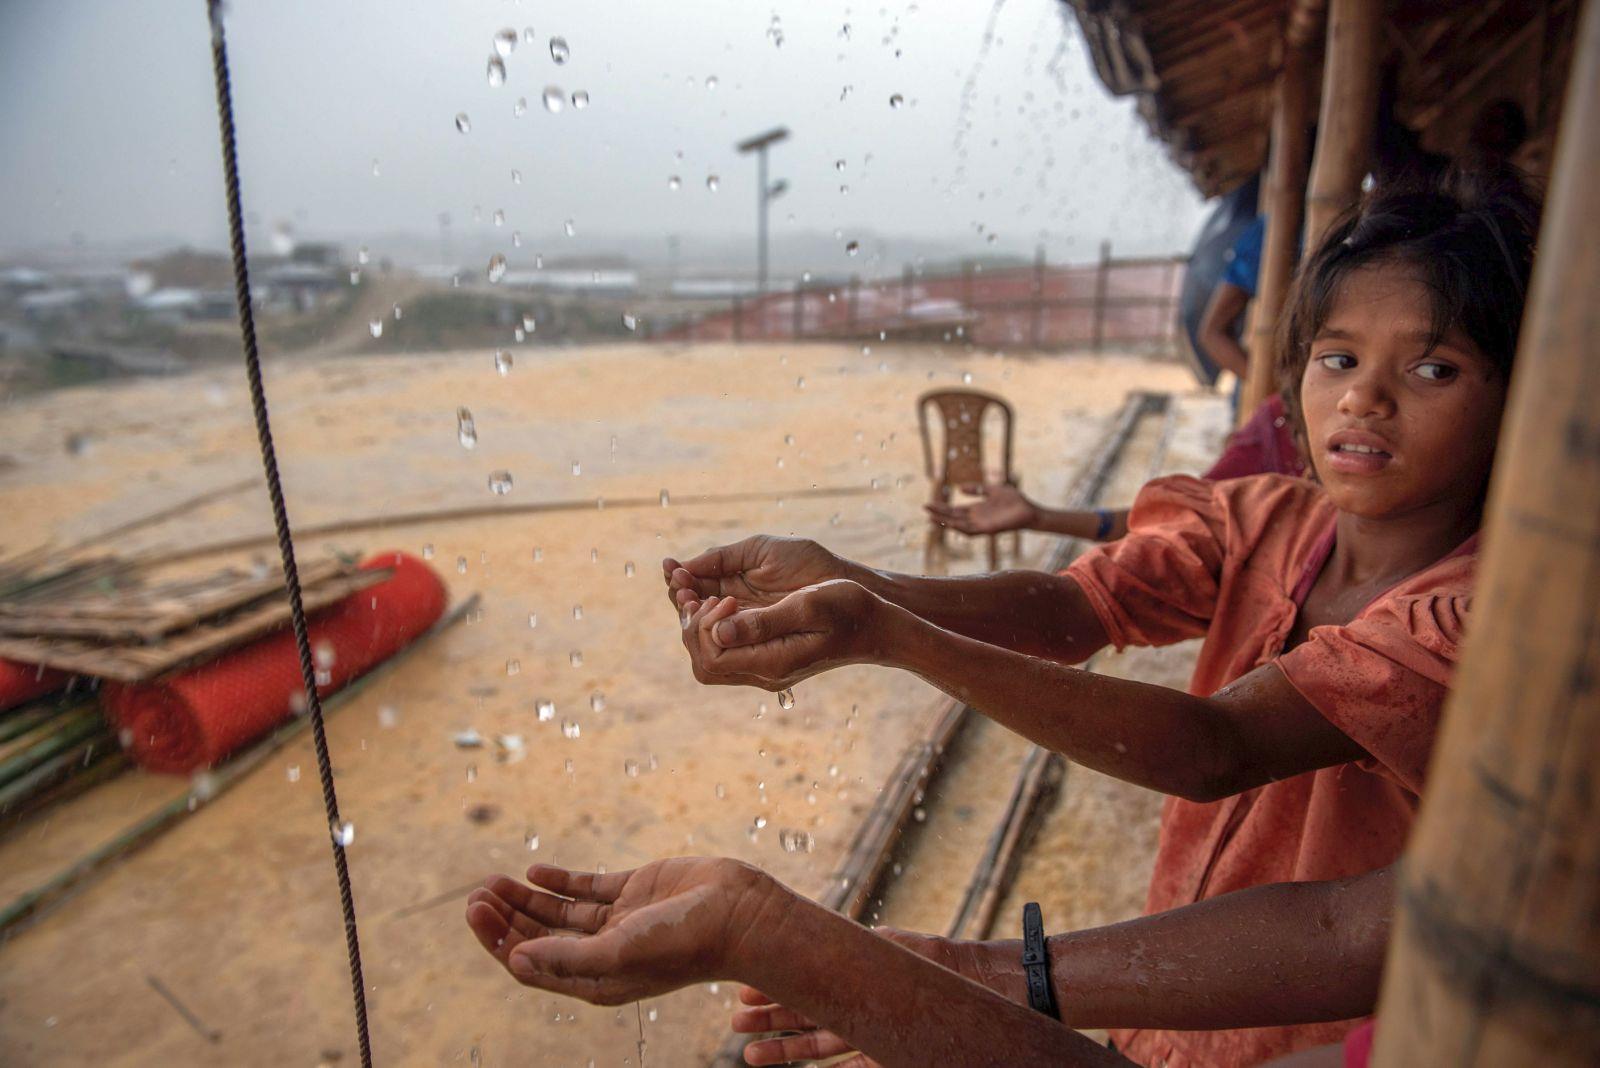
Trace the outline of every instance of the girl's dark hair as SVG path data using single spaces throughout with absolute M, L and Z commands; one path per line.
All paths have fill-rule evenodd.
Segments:
M 1432 300 L 1430 349 L 1452 330 L 1459 330 L 1505 376 L 1509 376 L 1524 308 L 1539 219 L 1539 205 L 1522 180 L 1504 167 L 1492 174 L 1456 172 L 1421 188 L 1409 185 L 1375 189 L 1358 205 L 1340 218 L 1299 268 L 1280 320 L 1277 367 L 1279 382 L 1296 427 L 1301 431 L 1300 384 L 1313 340 L 1331 312 L 1345 280 L 1357 269 L 1380 264 L 1403 264 L 1426 286 Z

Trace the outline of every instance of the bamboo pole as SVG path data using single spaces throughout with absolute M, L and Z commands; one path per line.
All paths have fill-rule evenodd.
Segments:
M 1600 764 L 1600 403 L 1600 318 L 1592 295 L 1600 289 L 1600 188 L 1592 178 L 1600 162 L 1600 5 L 1590 2 L 1581 20 L 1538 259 L 1491 490 L 1473 623 L 1412 844 L 1403 865 L 1399 909 L 1378 1016 L 1376 1065 L 1575 1066 L 1600 1064 L 1600 798 L 1594 771 Z
M 1251 310 L 1246 346 L 1250 367 L 1236 418 L 1241 425 L 1277 387 L 1274 337 L 1294 266 L 1297 239 L 1301 231 L 1306 190 L 1309 131 L 1309 62 L 1304 47 L 1287 47 L 1276 86 L 1266 200 L 1266 224 L 1255 296 Z
M 1339 213 L 1355 203 L 1372 154 L 1379 80 L 1381 0 L 1330 0 L 1318 134 L 1306 207 L 1305 247 L 1310 251 Z

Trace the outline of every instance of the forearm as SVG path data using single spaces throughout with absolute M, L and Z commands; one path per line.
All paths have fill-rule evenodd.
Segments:
M 1027 529 L 1092 541 L 1104 542 L 1117 540 L 1126 534 L 1128 510 L 1059 510 L 1040 507 L 1036 509 L 1036 519 Z M 1101 534 L 1102 515 L 1110 520 Z
M 1038 571 L 1010 571 L 963 577 L 918 577 L 871 569 L 858 564 L 849 564 L 846 576 L 883 599 L 936 627 L 986 644 L 1068 663 L 1080 663 L 1106 644 L 1105 632 L 1087 599 L 1073 579 Z
M 1130 1062 L 1076 1034 L 1066 1026 L 871 933 L 860 925 L 780 887 L 760 931 L 749 931 L 733 955 L 733 978 L 755 987 L 850 1042 L 853 1047 L 887 1067 L 928 1065 L 985 1066 L 999 1063 L 1057 1065 L 1069 1068 L 1127 1068 Z
M 1247 376 L 1249 364 L 1249 357 L 1242 345 L 1228 332 L 1220 330 L 1202 334 L 1201 343 L 1206 352 L 1218 366 L 1233 373 L 1242 379 Z
M 977 640 L 939 628 L 908 613 L 890 608 L 876 634 L 880 643 L 872 661 L 909 670 L 1011 730 L 1087 766 L 1132 783 L 1195 800 L 1209 800 L 1235 792 L 1239 751 L 1232 727 L 1209 700 L 1169 688 L 1100 675 Z
M 1051 977 L 1064 1021 L 1078 1028 L 1130 1027 L 1193 1030 L 1289 1025 L 1347 1019 L 1374 1012 L 1393 904 L 1393 871 L 1387 869 L 1354 878 L 1329 882 L 1274 884 L 1237 892 L 1183 908 L 1105 927 L 1050 938 Z

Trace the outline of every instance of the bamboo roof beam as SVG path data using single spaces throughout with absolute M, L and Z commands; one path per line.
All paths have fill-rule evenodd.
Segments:
M 1381 995 L 1374 1063 L 1381 1067 L 1437 1064 L 1468 1068 L 1510 1065 L 1572 1068 L 1600 1063 L 1600 800 L 1594 773 L 1600 765 L 1600 406 L 1600 317 L 1592 295 L 1600 289 L 1600 186 L 1592 178 L 1600 163 L 1600 4 L 1589 3 L 1579 26 L 1537 260 L 1488 505 L 1473 620 L 1433 761 L 1429 786 L 1402 870 L 1398 915 Z

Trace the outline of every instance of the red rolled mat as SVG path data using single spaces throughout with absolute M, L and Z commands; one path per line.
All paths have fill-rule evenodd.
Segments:
M 0 712 L 30 699 L 63 687 L 69 678 L 66 673 L 6 659 L 0 658 Z
M 108 717 L 120 731 L 126 748 L 140 766 L 153 771 L 184 774 L 216 763 L 289 719 L 304 688 L 293 631 L 285 630 L 222 654 L 217 660 L 159 680 L 138 684 L 105 684 L 100 693 Z M 384 661 L 424 633 L 442 615 L 448 597 L 440 578 L 422 560 L 402 552 L 381 552 L 363 563 L 364 568 L 395 567 L 395 573 L 387 580 L 353 594 L 311 617 L 309 632 L 319 674 L 318 694 L 327 695 Z

